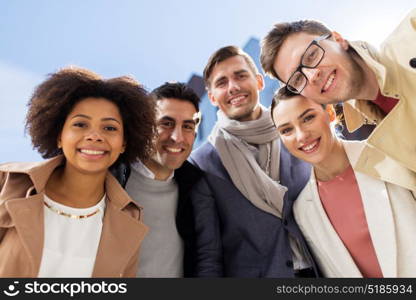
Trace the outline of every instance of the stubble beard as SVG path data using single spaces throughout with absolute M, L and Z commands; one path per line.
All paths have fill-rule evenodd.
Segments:
M 243 112 L 241 112 L 237 114 L 228 116 L 229 119 L 234 120 L 241 122 L 243 122 L 253 120 L 252 116 L 259 107 L 259 104 L 257 100 L 256 104 L 248 107 L 244 108 Z
M 339 101 L 347 101 L 352 99 L 356 99 L 360 94 L 363 89 L 365 82 L 365 72 L 362 66 L 358 61 L 363 59 L 350 47 L 348 48 L 347 53 L 349 63 L 349 67 L 348 67 L 350 75 L 349 81 L 346 86 L 345 90 L 345 95 L 342 95 L 342 99 L 339 99 Z

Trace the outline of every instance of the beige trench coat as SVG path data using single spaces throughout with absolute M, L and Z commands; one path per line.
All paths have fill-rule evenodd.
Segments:
M 14 163 L 0 165 L 0 277 L 37 277 L 39 271 L 42 255 L 44 239 L 44 189 L 47 182 L 54 169 L 63 163 L 62 155 L 40 163 Z M 141 209 L 129 197 L 112 175 L 108 173 L 105 183 L 105 187 L 107 198 L 103 222 L 103 226 L 92 277 L 135 277 L 137 272 L 138 257 L 140 245 L 148 229 L 141 221 Z
M 375 50 L 365 42 L 351 42 L 350 45 L 354 48 L 376 75 L 381 93 L 388 97 L 398 98 L 399 102 L 384 119 L 373 112 L 370 108 L 368 100 L 351 100 L 344 103 L 344 113 L 347 129 L 352 132 L 367 122 L 377 124 L 377 126 L 368 139 L 368 145 L 362 152 L 356 166 L 356 170 L 388 182 L 390 178 L 395 177 L 400 185 L 412 190 L 416 190 L 416 67 L 411 65 L 416 64 L 416 9 L 413 9 L 383 43 L 379 52 Z M 398 162 L 408 170 L 394 170 L 394 163 L 385 160 L 387 156 Z

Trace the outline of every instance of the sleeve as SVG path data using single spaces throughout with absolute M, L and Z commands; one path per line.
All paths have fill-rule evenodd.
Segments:
M 223 270 L 222 243 L 219 216 L 216 205 L 216 201 L 211 189 L 205 177 L 202 177 L 191 191 L 191 199 L 194 212 L 196 240 L 195 254 L 196 258 L 195 275 L 197 277 L 224 277 Z

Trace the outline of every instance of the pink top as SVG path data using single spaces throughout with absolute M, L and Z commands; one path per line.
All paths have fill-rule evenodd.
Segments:
M 379 265 L 369 231 L 363 206 L 361 196 L 354 172 L 350 165 L 346 170 L 331 180 L 323 182 L 318 181 L 318 190 L 322 204 L 332 225 L 352 257 L 364 277 L 379 278 L 383 277 L 381 269 Z
M 383 96 L 379 90 L 377 97 L 373 102 L 377 105 L 387 114 L 393 109 L 398 102 L 398 99 L 390 97 Z

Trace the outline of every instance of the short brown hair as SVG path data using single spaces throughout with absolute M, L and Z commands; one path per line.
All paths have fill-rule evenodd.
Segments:
M 314 20 L 299 20 L 301 21 L 290 22 L 276 23 L 273 27 L 261 42 L 261 52 L 260 59 L 262 67 L 265 73 L 271 77 L 281 80 L 278 75 L 275 71 L 273 66 L 276 57 L 283 43 L 287 37 L 295 33 L 303 32 L 316 35 L 330 34 L 331 30 L 326 26 L 322 23 Z
M 238 55 L 242 56 L 247 63 L 249 67 L 255 75 L 259 73 L 257 68 L 252 58 L 245 52 L 241 48 L 234 46 L 227 46 L 219 49 L 212 54 L 209 59 L 204 69 L 203 74 L 204 82 L 207 89 L 211 85 L 209 79 L 215 66 L 221 62 L 227 59 Z
M 118 159 L 129 163 L 138 159 L 143 160 L 148 158 L 152 150 L 152 139 L 155 132 L 155 105 L 148 93 L 137 81 L 130 77 L 125 76 L 109 79 L 103 79 L 94 72 L 77 67 L 68 67 L 50 75 L 48 79 L 39 85 L 35 90 L 28 104 L 29 109 L 26 118 L 26 130 L 31 136 L 33 147 L 46 159 L 63 153 L 57 146 L 57 140 L 67 117 L 77 103 L 86 98 L 104 98 L 115 104 L 118 108 L 123 121 L 124 133 L 124 139 L 126 143 L 126 150 Z

